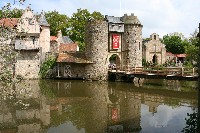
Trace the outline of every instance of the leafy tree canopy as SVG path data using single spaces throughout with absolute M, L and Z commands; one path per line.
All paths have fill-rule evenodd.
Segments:
M 198 40 L 199 40 L 197 36 L 198 32 L 197 28 L 191 35 L 191 37 L 189 37 L 189 45 L 185 46 L 185 53 L 188 55 L 186 56 L 187 60 L 191 63 L 190 64 L 196 65 L 198 59 L 198 55 L 199 47 Z
M 174 32 L 176 33 L 171 33 L 173 34 L 163 36 L 163 40 L 162 40 L 165 45 L 166 45 L 166 49 L 167 51 L 172 53 L 175 54 L 180 54 L 185 53 L 185 45 L 186 47 L 189 43 L 187 39 L 185 38 L 184 37 L 182 33 L 180 33 Z
M 20 18 L 22 16 L 23 10 L 24 9 L 19 9 L 15 8 L 11 10 L 4 10 L 6 9 L 0 10 L 0 18 Z
M 59 12 L 55 10 L 54 11 L 50 11 L 46 13 L 45 12 L 45 16 L 50 26 L 50 34 L 53 36 L 58 34 L 56 33 L 60 30 L 61 30 L 63 35 L 67 35 L 67 34 L 66 30 L 68 26 L 68 22 L 69 18 L 65 15 L 63 14 L 59 14 Z
M 69 20 L 69 30 L 67 32 L 69 37 L 74 41 L 78 42 L 80 49 L 81 50 L 83 51 L 85 47 L 84 41 L 85 35 L 85 26 L 88 20 L 94 19 L 98 20 L 102 20 L 103 19 L 103 15 L 99 12 L 93 11 L 95 12 L 91 13 L 86 9 L 77 9 L 77 11 L 75 14 L 74 12 L 72 16 Z

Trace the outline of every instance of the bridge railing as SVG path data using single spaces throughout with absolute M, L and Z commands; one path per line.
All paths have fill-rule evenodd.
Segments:
M 150 74 L 165 75 L 173 75 L 188 76 L 194 76 L 198 75 L 198 68 L 194 68 L 180 67 L 123 67 L 123 69 L 126 73 L 141 74 Z

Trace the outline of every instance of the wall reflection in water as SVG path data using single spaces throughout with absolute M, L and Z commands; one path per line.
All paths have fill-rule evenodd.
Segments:
M 40 88 L 38 82 L 39 81 L 27 81 L 25 82 L 16 84 L 9 87 L 3 87 L 1 89 L 0 102 L 0 132 L 5 133 L 35 133 L 44 132 L 41 130 L 49 126 L 50 122 L 50 105 L 47 104 L 46 97 L 40 93 Z
M 166 105 L 170 107 L 186 106 L 193 109 L 197 108 L 197 91 L 193 87 L 189 88 L 184 86 L 184 84 L 176 82 L 174 86 L 178 85 L 177 89 L 168 89 L 170 88 L 165 81 L 160 82 L 161 84 L 154 84 L 158 82 L 148 81 L 142 81 L 139 86 L 132 83 L 101 82 L 72 81 L 56 80 L 43 80 L 41 81 L 35 80 L 19 83 L 7 88 L 1 89 L 2 91 L 0 97 L 0 132 L 5 133 L 7 132 L 12 133 L 63 133 L 67 131 L 77 133 L 117 133 L 115 132 L 124 133 L 145 131 L 142 122 L 142 105 L 148 106 L 148 111 L 153 114 L 158 112 L 158 107 L 161 105 Z

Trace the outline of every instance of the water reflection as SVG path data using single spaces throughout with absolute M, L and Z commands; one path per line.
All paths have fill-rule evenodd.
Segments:
M 3 89 L 1 87 L 0 104 L 0 125 L 1 123 L 0 130 L 1 132 L 5 133 L 9 132 L 10 133 L 33 133 L 42 132 L 42 129 L 49 126 L 50 122 L 50 105 L 48 105 L 45 96 L 40 93 L 40 89 L 39 86 L 38 81 L 27 81 L 27 82 L 15 84 L 10 86 Z
M 197 108 L 197 92 L 195 82 L 182 83 L 178 81 L 156 80 L 143 80 L 140 84 L 139 86 L 132 83 L 106 82 L 65 81 L 45 80 L 40 81 L 36 80 L 32 80 L 10 86 L 1 90 L 0 99 L 0 132 L 4 133 L 8 132 L 15 133 L 62 133 L 66 132 L 75 133 L 105 133 L 152 132 L 179 132 L 186 126 L 185 122 L 185 118 L 188 118 L 187 113 L 193 113 Z

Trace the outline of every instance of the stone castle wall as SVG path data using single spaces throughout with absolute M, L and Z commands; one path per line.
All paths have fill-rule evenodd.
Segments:
M 124 38 L 123 43 L 124 43 L 123 50 L 123 55 L 124 65 L 128 65 L 130 67 L 141 67 L 142 65 L 142 26 L 140 25 L 129 24 L 125 24 Z
M 86 68 L 86 73 L 85 73 L 87 78 L 90 78 L 94 80 L 107 80 L 108 72 L 108 63 L 107 59 L 108 53 L 108 23 L 105 21 L 90 21 L 86 26 L 85 36 L 86 50 L 86 58 L 91 61 L 93 62 L 93 64 L 87 65 Z
M 23 77 L 25 79 L 37 79 L 39 78 L 40 62 L 39 55 L 39 51 L 25 51 L 20 53 L 16 63 L 15 64 L 15 75 L 19 75 Z

